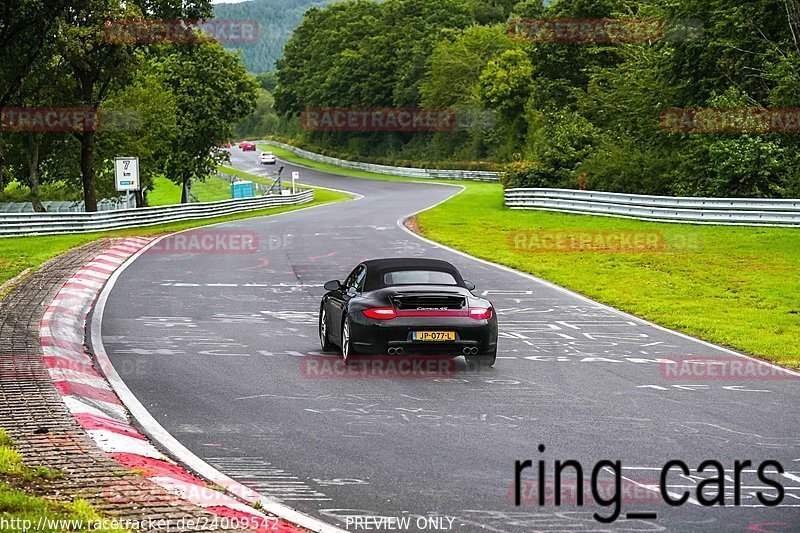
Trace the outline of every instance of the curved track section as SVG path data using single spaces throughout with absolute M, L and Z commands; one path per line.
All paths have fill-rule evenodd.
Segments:
M 273 217 L 236 221 L 213 229 L 256 238 L 257 250 L 201 253 L 184 249 L 152 250 L 139 257 L 120 275 L 108 299 L 101 328 L 106 350 L 122 379 L 155 419 L 188 449 L 235 480 L 314 517 L 354 530 L 370 516 L 373 529 L 481 531 L 726 531 L 730 530 L 789 531 L 800 522 L 800 390 L 796 379 L 752 381 L 685 381 L 664 375 L 658 358 L 698 356 L 731 359 L 733 353 L 662 329 L 536 279 L 439 247 L 404 230 L 396 221 L 459 193 L 453 186 L 344 178 L 286 164 L 286 172 L 299 171 L 304 183 L 352 191 L 364 198 Z M 460 360 L 455 374 L 437 379 L 320 379 L 309 375 L 303 362 L 318 355 L 317 314 L 324 281 L 343 278 L 359 260 L 385 256 L 427 256 L 452 261 L 497 307 L 502 331 L 498 365 L 489 371 L 472 371 Z M 537 506 L 534 493 L 524 491 L 522 506 L 515 506 L 511 492 L 515 460 L 544 461 L 549 492 L 554 460 L 578 460 L 584 465 L 587 493 L 592 467 L 603 458 L 622 462 L 621 518 L 611 525 L 600 525 L 591 514 L 610 515 L 613 510 L 588 501 L 582 509 L 570 504 Z M 726 483 L 726 506 L 702 507 L 697 500 L 696 485 L 714 472 L 695 473 L 705 459 L 718 460 L 732 477 L 735 460 L 751 460 L 754 466 L 742 472 L 742 506 L 733 507 L 733 483 Z M 754 470 L 764 460 L 779 460 L 787 473 L 768 475 L 785 486 L 786 498 L 777 509 L 758 505 L 756 489 L 771 493 Z M 693 476 L 667 475 L 670 493 L 692 492 L 684 507 L 670 508 L 653 492 L 663 464 L 679 458 L 692 469 Z M 233 151 L 235 167 L 268 176 L 275 170 L 258 166 L 257 155 Z M 612 477 L 599 470 L 597 485 L 607 498 Z M 653 511 L 657 520 L 625 515 Z M 581 486 L 566 472 L 564 486 Z

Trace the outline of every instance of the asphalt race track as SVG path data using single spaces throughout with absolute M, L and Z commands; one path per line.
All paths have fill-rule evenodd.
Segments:
M 793 380 L 684 380 L 664 376 L 658 357 L 733 357 L 720 349 L 660 329 L 531 278 L 468 258 L 418 239 L 398 226 L 398 219 L 448 199 L 460 190 L 452 186 L 344 178 L 285 163 L 285 178 L 300 170 L 301 182 L 355 192 L 364 198 L 280 215 L 225 224 L 212 230 L 258 236 L 258 253 L 145 253 L 122 273 L 106 305 L 102 330 L 106 349 L 123 380 L 154 417 L 186 447 L 229 476 L 296 509 L 345 528 L 347 516 L 412 518 L 409 529 L 472 531 L 799 531 L 800 519 L 800 382 Z M 343 278 L 362 259 L 396 256 L 423 256 L 451 260 L 497 308 L 501 334 L 498 364 L 491 370 L 471 370 L 460 357 L 456 373 L 433 379 L 320 378 L 307 375 L 305 361 L 318 357 L 317 317 L 323 282 Z M 588 493 L 591 470 L 601 460 L 621 461 L 624 490 L 620 520 L 604 526 L 591 515 L 610 516 L 614 507 L 563 505 L 514 504 L 512 488 L 515 460 L 544 460 L 549 489 L 555 460 L 576 460 L 582 464 Z M 697 502 L 698 482 L 715 476 L 715 470 L 697 473 L 698 465 L 710 458 L 725 467 L 725 506 L 704 507 Z M 656 492 L 662 466 L 671 459 L 683 460 L 692 471 L 688 477 L 673 469 L 666 481 L 673 496 L 689 490 L 691 498 L 682 507 L 667 507 Z M 766 459 L 781 462 L 785 475 L 768 468 L 766 476 L 785 487 L 785 498 L 779 507 L 766 508 L 755 498 L 758 490 L 771 500 L 778 492 L 759 480 L 755 469 Z M 236 168 L 271 175 L 277 169 L 257 165 L 258 152 L 232 152 Z M 733 473 L 735 460 L 753 462 L 741 475 L 741 507 L 734 506 Z M 613 477 L 604 469 L 597 484 L 606 498 Z M 657 519 L 626 517 L 626 513 L 657 513 Z M 535 479 L 535 470 L 527 469 L 525 479 Z

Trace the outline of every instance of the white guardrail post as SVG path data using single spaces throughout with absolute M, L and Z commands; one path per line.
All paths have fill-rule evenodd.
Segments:
M 640 195 L 561 189 L 531 188 L 520 188 L 505 190 L 505 205 L 512 209 L 544 210 L 570 213 L 629 218 L 651 221 L 695 224 L 800 227 L 800 199 L 695 198 Z
M 430 179 L 482 181 L 497 182 L 500 178 L 500 172 L 460 170 L 447 170 L 425 169 L 409 167 L 398 167 L 357 162 L 344 160 L 326 156 L 305 150 L 286 144 L 269 140 L 260 140 L 255 142 L 279 147 L 291 151 L 300 156 L 316 162 L 324 163 L 346 168 L 404 177 Z
M 211 202 L 172 205 L 146 208 L 91 212 L 19 213 L 0 213 L 0 237 L 31 235 L 46 235 L 102 231 L 149 226 L 173 222 L 208 218 L 286 205 L 299 205 L 313 201 L 315 191 L 308 189 L 291 195 L 277 196 L 268 196 Z

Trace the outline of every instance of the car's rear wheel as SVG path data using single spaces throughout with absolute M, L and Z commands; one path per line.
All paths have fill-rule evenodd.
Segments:
M 496 361 L 497 352 L 496 349 L 492 351 L 474 355 L 469 355 L 465 356 L 466 362 L 470 368 L 480 369 L 493 367 Z
M 321 349 L 324 352 L 328 352 L 333 350 L 333 344 L 329 341 L 328 329 L 327 312 L 323 306 L 320 311 L 319 324 L 319 333 Z
M 352 348 L 350 321 L 349 317 L 346 316 L 343 322 L 341 340 L 342 338 L 342 356 L 344 361 L 346 361 L 353 355 Z

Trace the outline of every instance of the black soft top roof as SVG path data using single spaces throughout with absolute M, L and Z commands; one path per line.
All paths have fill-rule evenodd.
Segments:
M 367 268 L 367 276 L 365 282 L 365 290 L 374 290 L 385 287 L 384 278 L 385 273 L 406 270 L 428 270 L 446 272 L 451 274 L 454 278 L 459 286 L 464 287 L 464 282 L 458 270 L 451 264 L 445 261 L 441 260 L 422 258 L 391 258 L 387 259 L 368 260 L 363 263 Z

